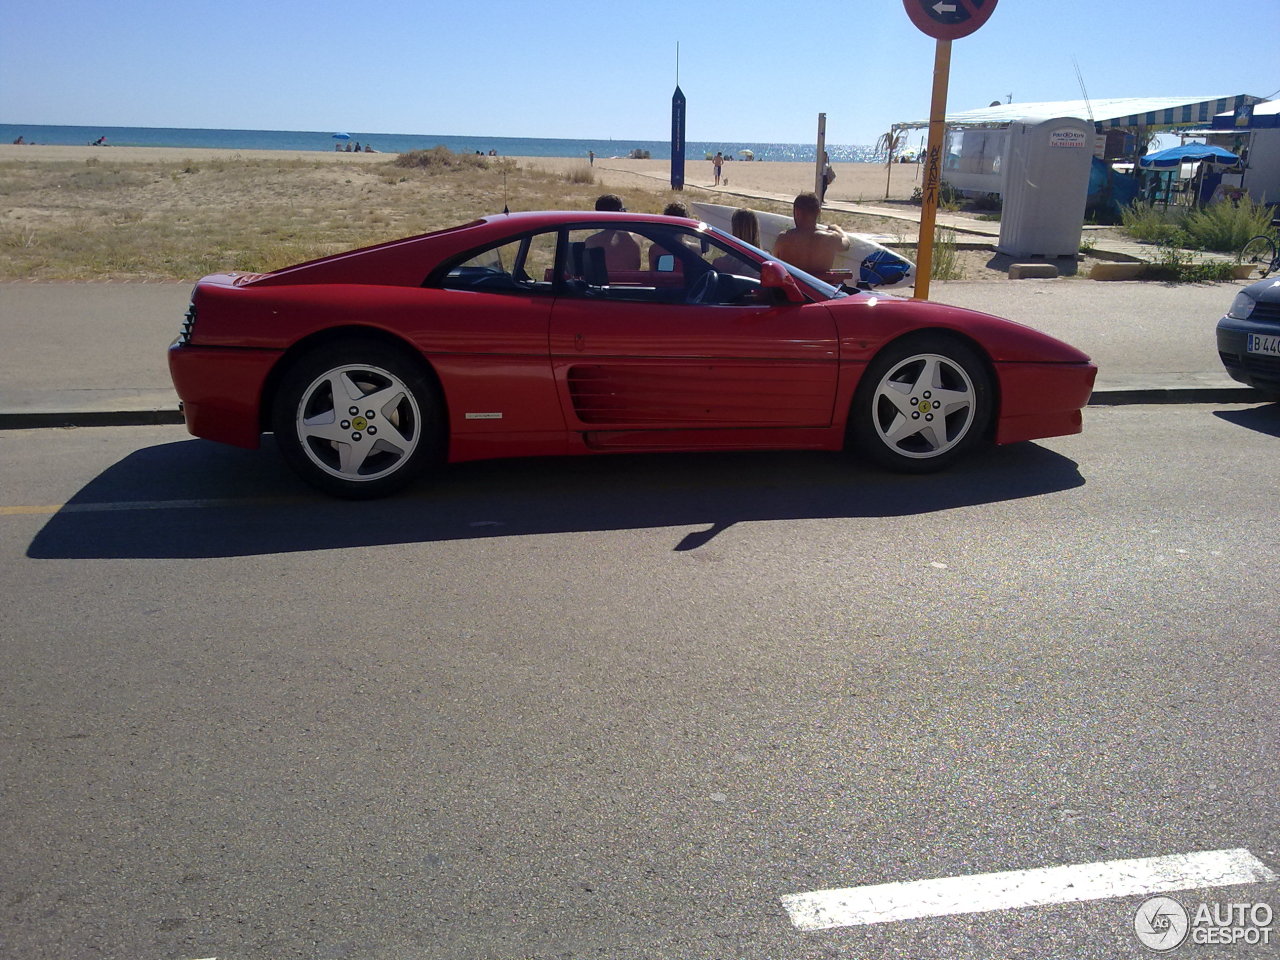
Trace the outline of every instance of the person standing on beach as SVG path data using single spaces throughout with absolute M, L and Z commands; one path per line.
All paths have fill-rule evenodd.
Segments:
M 714 175 L 714 186 L 719 186 L 721 181 L 722 167 L 724 162 L 724 158 L 721 150 L 717 152 L 712 160 Z
M 588 150 L 589 160 L 589 165 L 592 166 L 594 165 L 595 154 L 593 150 Z
M 797 195 L 793 204 L 793 215 L 796 226 L 780 235 L 774 245 L 773 254 L 780 259 L 806 272 L 818 275 L 831 271 L 837 253 L 848 250 L 850 246 L 849 237 L 836 225 L 819 226 L 817 221 L 821 208 L 820 200 L 814 192 Z
M 825 202 L 825 195 L 829 186 L 835 179 L 836 175 L 831 165 L 828 152 L 824 151 L 823 156 L 822 188 L 819 199 L 821 204 Z

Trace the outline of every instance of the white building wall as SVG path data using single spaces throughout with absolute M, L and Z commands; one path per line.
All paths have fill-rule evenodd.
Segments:
M 1244 174 L 1243 185 L 1255 202 L 1280 203 L 1280 128 L 1254 130 L 1248 156 L 1248 165 Z

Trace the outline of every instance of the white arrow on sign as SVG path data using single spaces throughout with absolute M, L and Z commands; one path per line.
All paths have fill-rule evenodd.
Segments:
M 955 4 L 940 2 L 932 7 L 933 10 L 940 15 L 947 13 L 955 13 L 957 8 Z

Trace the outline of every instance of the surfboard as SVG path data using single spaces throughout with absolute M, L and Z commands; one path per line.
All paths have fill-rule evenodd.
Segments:
M 885 235 L 846 233 L 850 240 L 850 249 L 837 254 L 832 268 L 852 271 L 854 278 L 878 287 L 892 288 L 913 285 L 915 277 L 915 265 L 908 259 L 884 246 L 882 241 L 893 239 Z M 795 226 L 793 219 L 784 215 L 756 210 L 755 212 L 760 228 L 760 248 L 771 251 L 779 235 Z M 693 201 L 691 205 L 694 215 L 709 224 L 732 234 L 731 219 L 737 207 Z

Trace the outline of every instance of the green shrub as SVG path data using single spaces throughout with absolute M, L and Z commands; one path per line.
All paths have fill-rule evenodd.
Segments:
M 947 181 L 943 180 L 939 183 L 938 206 L 944 210 L 953 211 L 958 210 L 965 199 L 963 195 Z M 923 187 L 918 186 L 913 189 L 911 202 L 923 204 Z
M 417 150 L 399 154 L 392 162 L 396 167 L 419 168 L 436 171 L 466 167 L 487 168 L 489 159 L 481 155 L 464 153 L 455 153 L 441 145 L 428 150 Z
M 1179 246 L 1184 246 L 1187 236 L 1182 228 L 1183 216 L 1182 212 L 1176 209 L 1159 209 L 1151 202 L 1136 202 L 1122 210 L 1122 224 L 1125 231 L 1136 240 Z
M 944 227 L 936 230 L 930 274 L 932 279 L 939 280 L 950 280 L 959 279 L 961 274 L 956 243 L 956 230 Z
M 1192 255 L 1186 251 L 1173 246 L 1167 246 L 1160 249 L 1158 259 L 1148 265 L 1143 272 L 1143 279 L 1180 283 L 1224 282 L 1233 279 L 1234 264 L 1226 261 L 1195 261 Z
M 571 184 L 577 184 L 592 185 L 596 183 L 596 175 L 588 165 L 572 168 L 564 173 L 563 177 L 565 181 Z
M 1193 211 L 1186 216 L 1183 227 L 1196 248 L 1226 252 L 1236 252 L 1252 237 L 1268 230 L 1271 216 L 1270 208 L 1264 204 L 1256 203 L 1246 196 L 1236 204 L 1228 202 L 1215 203 L 1205 208 Z

